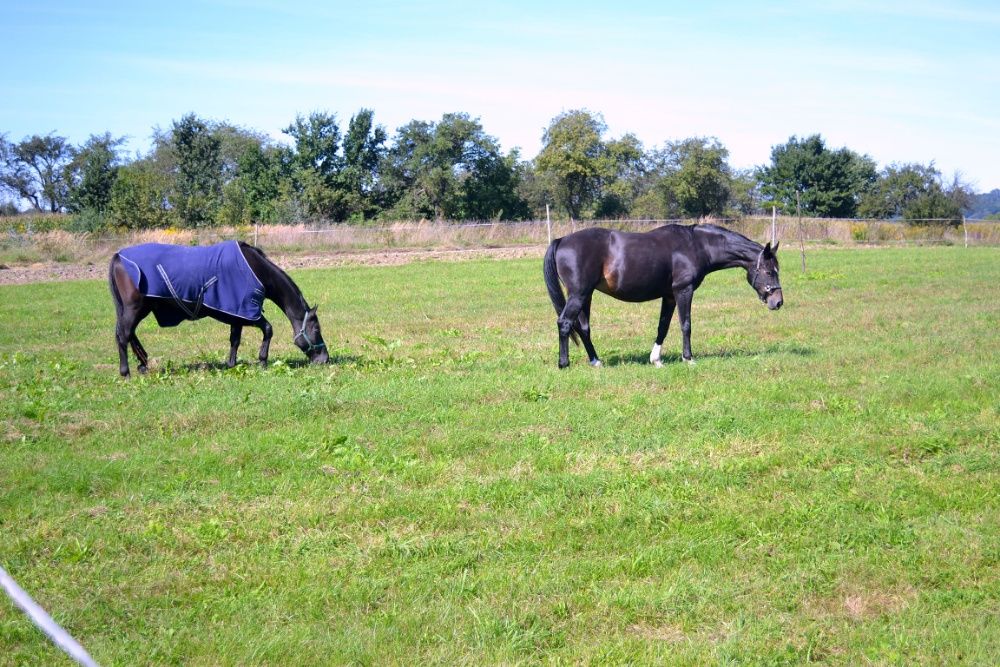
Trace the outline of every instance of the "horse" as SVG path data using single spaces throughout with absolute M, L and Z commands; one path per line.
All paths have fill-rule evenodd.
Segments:
M 185 320 L 196 320 L 207 316 L 230 325 L 230 351 L 226 367 L 235 367 L 243 326 L 255 326 L 262 331 L 263 339 L 258 356 L 261 365 L 266 367 L 273 328 L 263 314 L 263 299 L 270 299 L 282 310 L 292 325 L 295 343 L 312 363 L 325 363 L 330 359 L 322 336 L 316 307 L 310 307 L 295 282 L 258 248 L 242 242 L 228 241 L 211 246 L 193 247 L 151 243 L 120 249 L 110 260 L 108 280 L 116 311 L 115 335 L 120 357 L 120 375 L 127 379 L 130 375 L 127 348 L 130 344 L 139 363 L 138 370 L 143 373 L 147 371 L 148 355 L 135 333 L 138 324 L 152 312 L 160 327 L 172 327 Z
M 777 242 L 772 249 L 770 242 L 763 246 L 734 231 L 712 224 L 681 225 L 669 224 L 644 233 L 630 233 L 598 228 L 587 228 L 552 241 L 544 256 L 543 273 L 549 296 L 556 311 L 559 336 L 559 369 L 569 366 L 568 341 L 571 334 L 576 344 L 582 340 L 591 366 L 599 367 L 601 363 L 591 339 L 590 319 L 591 301 L 595 289 L 625 302 L 644 302 L 662 298 L 658 329 L 649 359 L 652 364 L 662 367 L 661 350 L 674 310 L 678 310 L 683 344 L 682 361 L 693 363 L 691 351 L 691 309 L 693 294 L 708 273 L 723 269 L 740 267 L 746 270 L 749 284 L 770 310 L 778 310 L 784 302 L 778 274 Z M 567 296 L 563 295 L 559 280 L 566 286 Z

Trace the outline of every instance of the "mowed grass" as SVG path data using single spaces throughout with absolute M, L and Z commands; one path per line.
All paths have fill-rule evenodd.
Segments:
M 558 371 L 555 317 L 541 281 L 540 260 L 437 263 L 299 271 L 292 274 L 318 310 L 335 364 L 303 366 L 286 320 L 269 305 L 276 332 L 270 369 L 253 366 L 260 333 L 247 329 L 238 368 L 224 370 L 229 328 L 209 320 L 161 330 L 149 319 L 139 331 L 155 363 L 149 376 L 118 380 L 111 300 L 102 281 L 0 287 L 0 563 L 104 664 L 800 664 L 994 664 L 1000 652 L 1000 257 L 998 249 L 911 248 L 812 251 L 805 276 L 791 251 L 782 257 L 786 307 L 773 314 L 759 303 L 738 270 L 713 274 L 696 294 L 693 315 L 695 367 L 679 363 L 679 331 L 675 320 L 660 370 L 647 364 L 659 304 L 624 304 L 597 294 L 593 308 L 594 340 L 606 366 L 590 369 L 581 348 L 571 349 L 572 367 Z M 66 662 L 16 608 L 0 599 L 0 666 Z

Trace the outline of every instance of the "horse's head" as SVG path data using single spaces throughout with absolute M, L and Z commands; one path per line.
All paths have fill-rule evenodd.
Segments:
M 322 337 L 320 326 L 316 313 L 318 308 L 311 308 L 307 307 L 299 328 L 294 338 L 294 342 L 307 356 L 312 363 L 320 364 L 325 363 L 329 360 L 328 351 Z
M 783 302 L 782 289 L 779 280 L 779 267 L 776 255 L 780 242 L 776 243 L 773 249 L 768 241 L 754 262 L 747 267 L 747 280 L 757 293 L 762 302 L 766 303 L 769 309 L 776 310 L 782 306 Z

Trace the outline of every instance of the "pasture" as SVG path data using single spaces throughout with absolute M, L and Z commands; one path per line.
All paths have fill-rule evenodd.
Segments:
M 761 306 L 739 270 L 712 273 L 694 296 L 692 345 L 697 366 L 681 365 L 676 319 L 664 347 L 664 368 L 647 364 L 659 303 L 625 304 L 597 294 L 592 315 L 594 342 L 606 366 L 589 368 L 581 348 L 571 348 L 571 368 L 558 371 L 555 317 L 541 279 L 541 258 L 291 271 L 311 303 L 316 303 L 334 364 L 310 368 L 273 303 L 265 308 L 276 327 L 269 369 L 254 366 L 259 333 L 247 330 L 236 369 L 224 370 L 229 328 L 208 320 L 160 330 L 148 319 L 138 330 L 155 364 L 149 376 L 118 379 L 111 302 L 105 281 L 0 286 L 0 563 L 103 664 L 800 664 L 989 664 L 1000 652 L 1000 250 L 956 247 L 812 250 L 804 276 L 791 246 L 782 251 L 785 308 L 774 313 Z M 0 601 L 0 665 L 59 664 L 57 650 L 5 598 Z

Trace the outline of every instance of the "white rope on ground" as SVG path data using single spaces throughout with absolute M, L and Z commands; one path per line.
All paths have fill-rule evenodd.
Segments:
M 78 642 L 53 620 L 51 616 L 26 593 L 7 572 L 0 565 L 0 584 L 16 605 L 29 616 L 33 623 L 41 630 L 61 649 L 72 658 L 85 667 L 98 667 L 98 665 Z

